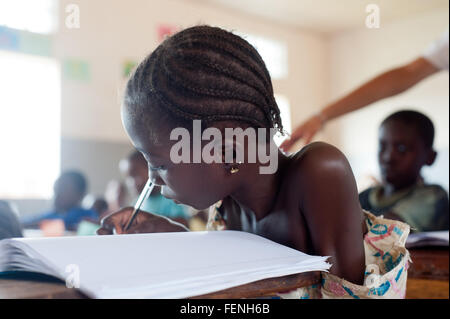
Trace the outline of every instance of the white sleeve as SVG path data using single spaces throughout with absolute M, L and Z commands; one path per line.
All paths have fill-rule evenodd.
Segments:
M 423 56 L 426 59 L 436 67 L 440 69 L 444 69 L 449 70 L 449 32 L 447 28 L 447 31 L 436 41 L 429 46 L 424 53 Z

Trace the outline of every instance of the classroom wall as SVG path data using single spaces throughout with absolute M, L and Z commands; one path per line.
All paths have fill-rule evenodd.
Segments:
M 120 119 L 120 93 L 125 81 L 122 75 L 122 64 L 128 60 L 139 61 L 159 44 L 157 31 L 158 25 L 167 25 L 182 28 L 199 24 L 210 24 L 257 35 L 262 35 L 286 43 L 288 47 L 289 73 L 286 79 L 274 81 L 275 92 L 288 98 L 292 108 L 292 117 L 295 122 L 313 112 L 325 101 L 328 85 L 326 80 L 327 62 L 326 42 L 322 35 L 282 26 L 232 11 L 223 11 L 213 7 L 195 2 L 178 0 L 156 1 L 137 0 L 132 2 L 99 0 L 95 1 L 80 0 L 75 2 L 80 6 L 80 29 L 69 29 L 65 27 L 65 5 L 74 1 L 61 1 L 60 10 L 60 30 L 56 36 L 54 46 L 55 54 L 63 63 L 67 60 L 84 61 L 89 67 L 87 79 L 78 80 L 64 76 L 64 69 L 62 79 L 62 131 L 64 151 L 64 138 L 69 138 L 73 141 L 78 140 L 115 143 L 120 147 L 125 143 L 129 143 Z M 71 153 L 70 157 L 62 155 L 62 168 L 68 158 L 87 172 L 94 171 L 93 167 L 98 166 L 108 155 L 102 155 L 96 150 L 97 157 L 84 153 Z M 106 183 L 104 176 L 95 176 L 93 191 L 100 192 Z
M 196 2 L 176 0 L 158 1 L 148 1 L 138 0 L 131 2 L 99 0 L 95 1 L 83 0 L 76 1 L 80 8 L 81 25 L 80 29 L 69 29 L 64 27 L 65 5 L 74 1 L 61 1 L 60 10 L 61 14 L 60 31 L 55 38 L 55 53 L 61 60 L 74 58 L 86 61 L 90 67 L 90 79 L 86 81 L 75 81 L 62 77 L 62 135 L 78 138 L 119 141 L 127 141 L 120 119 L 119 108 L 119 89 L 124 83 L 121 66 L 125 60 L 140 60 L 158 45 L 157 30 L 158 25 L 173 25 L 182 28 L 199 24 L 211 24 L 258 35 L 263 35 L 287 43 L 289 52 L 289 75 L 285 80 L 274 81 L 275 91 L 288 97 L 293 107 L 293 119 L 300 118 L 303 112 L 308 113 L 322 103 L 326 97 L 327 86 L 326 79 L 326 62 L 325 40 L 321 35 L 282 26 L 232 11 L 226 11 Z
M 437 161 L 433 167 L 424 169 L 425 178 L 430 182 L 442 183 L 448 191 L 449 179 L 449 72 L 443 71 L 425 80 L 401 95 L 378 102 L 371 107 L 353 113 L 334 121 L 327 126 L 325 133 L 327 140 L 336 145 L 348 156 L 361 189 L 365 188 L 369 181 L 368 176 L 373 175 L 378 178 L 377 151 L 377 136 L 379 123 L 387 116 L 400 109 L 409 108 L 422 112 L 429 116 L 434 123 L 436 131 L 435 147 L 439 153 Z M 381 72 L 411 60 L 419 56 L 433 40 L 439 37 L 448 27 L 449 15 L 448 11 L 437 10 L 429 12 L 393 23 L 383 23 L 383 12 L 381 7 L 381 25 L 379 29 L 368 29 L 364 27 L 330 35 L 328 40 L 330 92 L 329 98 L 330 102 L 345 94 Z
M 321 108 L 326 103 L 338 97 L 379 72 L 415 57 L 448 26 L 448 12 L 435 11 L 385 25 L 381 18 L 381 28 L 376 30 L 363 27 L 327 35 L 278 24 L 239 12 L 187 0 L 133 0 L 133 2 L 100 0 L 61 0 L 59 8 L 60 15 L 59 30 L 52 38 L 54 56 L 61 62 L 62 69 L 61 86 L 61 168 L 81 169 L 88 175 L 91 193 L 101 194 L 110 178 L 119 178 L 117 167 L 119 161 L 132 147 L 122 127 L 120 116 L 120 92 L 126 80 L 122 74 L 125 61 L 139 61 L 158 45 L 157 29 L 159 25 L 186 27 L 198 24 L 211 24 L 242 32 L 269 37 L 288 44 L 289 73 L 286 79 L 273 81 L 275 92 L 286 96 L 290 102 L 292 123 L 297 124 Z M 442 73 L 422 83 L 409 92 L 395 98 L 380 102 L 378 106 L 347 116 L 329 125 L 317 138 L 336 145 L 349 157 L 361 190 L 367 181 L 366 176 L 377 174 L 376 153 L 378 124 L 386 115 L 404 105 L 410 105 L 425 111 L 435 122 L 437 129 L 436 145 L 440 153 L 437 164 L 429 174 L 448 186 L 448 73 Z M 80 9 L 80 29 L 65 28 L 66 4 L 77 3 Z M 15 202 L 27 214 L 41 210 L 49 205 L 48 201 L 23 200 Z M 83 74 L 73 77 L 67 75 L 64 69 L 67 61 L 81 62 L 86 69 Z
M 122 126 L 120 115 L 120 100 L 121 92 L 126 80 L 123 74 L 123 64 L 128 61 L 140 61 L 158 45 L 158 26 L 174 26 L 180 29 L 199 24 L 209 24 L 254 35 L 261 35 L 285 43 L 288 48 L 289 72 L 287 78 L 273 81 L 275 93 L 285 96 L 290 101 L 292 121 L 297 122 L 316 111 L 326 100 L 328 91 L 327 71 L 328 65 L 325 37 L 320 34 L 280 25 L 249 15 L 189 0 L 135 0 L 131 2 L 115 0 L 61 0 L 59 6 L 59 31 L 51 38 L 53 55 L 61 62 L 61 169 L 79 169 L 86 173 L 90 184 L 90 192 L 97 194 L 103 193 L 108 181 L 118 175 L 117 164 L 132 146 Z M 50 205 L 48 200 L 24 200 L 15 201 L 23 216 L 41 211 Z M 67 17 L 66 6 L 73 3 L 80 7 L 80 28 L 67 28 L 65 22 Z M 74 65 L 78 68 L 76 72 L 70 70 Z

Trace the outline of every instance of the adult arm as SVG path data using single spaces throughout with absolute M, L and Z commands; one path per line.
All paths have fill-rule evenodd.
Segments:
M 291 135 L 291 137 L 282 144 L 281 148 L 288 151 L 298 140 L 303 139 L 306 144 L 309 143 L 317 132 L 322 129 L 326 122 L 348 113 L 355 111 L 382 99 L 397 95 L 407 90 L 427 77 L 439 71 L 439 69 L 423 57 L 420 57 L 407 64 L 387 71 L 375 77 L 343 97 L 325 107 L 318 113 L 308 119 L 295 129 Z

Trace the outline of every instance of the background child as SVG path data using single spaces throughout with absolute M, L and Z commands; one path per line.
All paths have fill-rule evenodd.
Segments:
M 85 209 L 81 207 L 81 203 L 87 191 L 87 180 L 81 172 L 75 171 L 66 171 L 61 174 L 54 184 L 54 193 L 53 206 L 52 210 L 37 217 L 23 222 L 24 227 L 37 227 L 42 220 L 62 219 L 66 230 L 76 230 L 77 227 L 80 221 L 86 218 L 91 219 L 98 220 L 99 216 L 97 212 L 90 209 Z
M 193 120 L 202 120 L 202 129 L 213 128 L 223 136 L 226 129 L 262 129 L 269 138 L 257 142 L 258 154 L 272 148 L 273 142 L 272 128 L 283 132 L 280 111 L 275 101 L 270 75 L 260 55 L 247 41 L 223 29 L 206 26 L 198 26 L 186 29 L 168 38 L 140 64 L 128 82 L 122 112 L 122 119 L 126 130 L 135 147 L 143 154 L 149 165 L 149 178 L 160 187 L 162 195 L 200 210 L 212 206 L 210 229 L 220 223 L 220 229 L 240 230 L 254 233 L 306 253 L 330 257 L 331 273 L 323 273 L 321 284 L 297 292 L 296 296 L 303 298 L 324 296 L 329 297 L 367 298 L 376 297 L 403 297 L 406 287 L 408 251 L 403 247 L 410 228 L 404 223 L 378 218 L 368 213 L 364 214 L 359 204 L 356 183 L 349 164 L 344 155 L 333 146 L 323 143 L 312 143 L 293 156 L 287 156 L 278 149 L 268 155 L 270 163 L 276 160 L 277 168 L 273 173 L 261 174 L 262 161 L 220 161 L 209 163 L 205 161 L 175 163 L 171 157 L 171 149 L 177 142 L 168 138 L 175 127 L 193 133 Z M 164 217 L 146 213 L 139 213 L 128 231 L 123 230 L 134 209 L 126 208 L 103 219 L 99 234 L 150 232 L 187 231 L 185 227 Z M 374 286 L 364 285 L 366 261 L 380 269 L 381 282 Z M 229 148 L 235 154 L 243 149 L 245 160 L 249 158 L 251 142 L 248 138 L 242 145 L 235 141 L 223 141 L 222 148 Z M 371 226 L 380 224 L 393 231 L 383 234 L 383 240 L 377 242 L 381 232 Z M 209 141 L 197 141 L 203 148 Z M 382 257 L 376 253 L 380 250 L 386 252 Z M 192 143 L 188 149 L 194 155 Z
M 5 238 L 22 237 L 22 231 L 21 226 L 16 213 L 8 202 L 0 200 L 0 240 Z
M 108 205 L 108 213 L 114 212 L 124 207 L 129 205 L 128 195 L 129 196 L 127 188 L 124 182 L 117 180 L 112 180 L 107 183 L 105 194 L 105 199 Z
M 420 174 L 422 166 L 434 164 L 437 153 L 433 150 L 434 128 L 432 121 L 422 113 L 410 110 L 405 110 L 394 113 L 386 118 L 381 124 L 379 132 L 379 146 L 378 159 L 382 181 L 382 185 L 365 190 L 359 196 L 362 208 L 367 210 L 377 215 L 384 215 L 389 218 L 401 220 L 411 225 L 411 230 L 417 232 L 443 230 L 449 229 L 449 207 L 448 196 L 445 190 L 439 185 L 429 185 L 425 184 Z

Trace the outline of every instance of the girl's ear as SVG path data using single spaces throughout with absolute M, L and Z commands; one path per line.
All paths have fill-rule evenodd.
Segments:
M 432 149 L 428 152 L 428 153 L 425 163 L 428 166 L 434 165 L 432 164 L 434 163 L 437 156 L 437 152 Z

